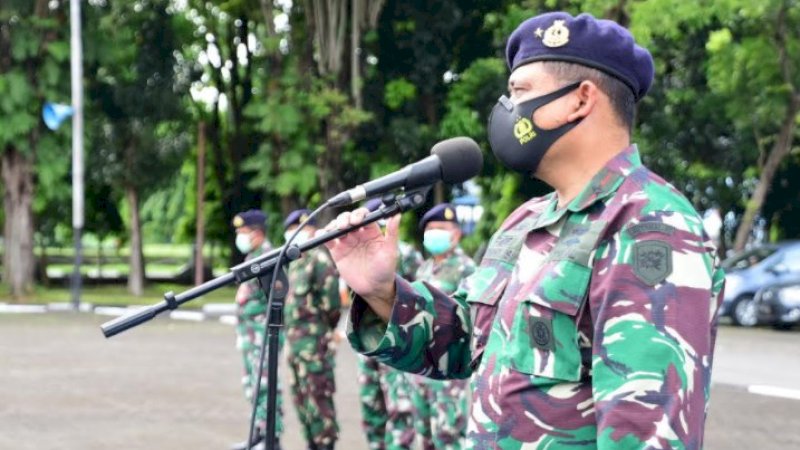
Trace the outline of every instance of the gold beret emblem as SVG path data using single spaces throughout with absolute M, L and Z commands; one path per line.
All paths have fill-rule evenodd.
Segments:
M 552 48 L 564 46 L 569 42 L 569 30 L 565 25 L 565 20 L 555 20 L 551 26 L 545 30 L 543 40 L 544 45 Z
M 240 227 L 244 225 L 244 221 L 242 217 L 238 215 L 236 215 L 233 219 L 232 223 L 234 227 Z
M 444 216 L 446 220 L 451 220 L 454 218 L 454 214 L 453 212 L 450 208 L 446 208 L 444 212 Z

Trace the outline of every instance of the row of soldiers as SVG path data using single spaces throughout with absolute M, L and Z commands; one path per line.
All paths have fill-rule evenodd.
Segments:
M 338 275 L 328 252 L 323 246 L 305 253 L 288 267 L 289 290 L 284 309 L 285 340 L 292 398 L 309 450 L 325 450 L 334 448 L 339 432 L 333 399 L 336 388 L 334 375 L 337 334 L 343 303 Z M 361 356 L 359 381 L 363 424 L 369 448 L 377 450 L 410 449 L 419 441 L 424 449 L 460 449 L 465 437 L 468 401 L 467 380 L 435 380 L 402 372 Z M 427 260 L 410 244 L 399 242 L 400 259 L 397 270 L 401 276 L 426 282 L 445 292 L 455 292 L 460 280 L 474 271 L 475 265 L 459 246 L 461 232 L 454 208 L 448 204 L 440 204 L 428 211 L 420 221 L 424 248 L 430 256 Z M 237 346 L 242 352 L 244 367 L 243 384 L 246 396 L 251 401 L 256 394 L 257 410 L 256 415 L 257 432 L 251 445 L 253 449 L 266 448 L 266 370 L 262 374 L 259 392 L 255 394 L 261 347 L 266 334 L 266 296 L 254 280 L 240 285 L 236 297 L 238 317 Z M 250 260 L 272 249 L 265 235 L 266 214 L 259 210 L 249 210 L 235 216 L 236 246 Z M 307 223 L 293 242 L 301 245 L 316 233 L 316 225 L 305 208 L 290 213 L 284 221 L 285 239 L 289 239 L 303 222 Z M 282 430 L 282 399 L 279 393 L 278 400 L 276 449 Z M 365 205 L 372 212 L 382 205 L 376 198 Z M 245 449 L 247 442 L 234 445 L 232 449 Z

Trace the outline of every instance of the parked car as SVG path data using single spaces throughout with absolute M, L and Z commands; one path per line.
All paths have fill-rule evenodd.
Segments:
M 726 272 L 726 283 L 723 301 L 720 312 L 720 317 L 727 316 L 732 318 L 734 324 L 742 326 L 754 326 L 759 323 L 757 306 L 754 300 L 757 293 L 764 288 L 800 280 L 800 241 L 787 241 L 773 244 L 766 244 L 743 252 L 727 259 L 721 264 Z
M 758 322 L 772 325 L 775 329 L 789 329 L 800 322 L 800 279 L 795 282 L 769 286 L 762 289 L 756 294 L 755 301 L 757 306 Z

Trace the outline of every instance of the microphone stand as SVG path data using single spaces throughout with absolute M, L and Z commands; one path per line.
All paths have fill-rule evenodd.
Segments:
M 277 384 L 279 334 L 283 324 L 283 310 L 284 300 L 288 292 L 288 280 L 285 269 L 289 262 L 297 259 L 305 252 L 351 232 L 363 226 L 421 206 L 433 186 L 429 185 L 403 194 L 399 197 L 391 194 L 383 198 L 385 206 L 365 216 L 363 223 L 340 230 L 334 230 L 311 239 L 300 245 L 291 244 L 285 251 L 286 260 L 276 267 L 282 247 L 233 267 L 228 273 L 178 294 L 171 291 L 164 294 L 164 300 L 159 303 L 106 322 L 100 327 L 106 339 L 149 321 L 166 311 L 175 309 L 182 304 L 234 282 L 241 283 L 256 278 L 267 299 L 272 291 L 273 300 L 268 314 L 267 329 L 267 356 L 267 424 L 266 449 L 274 450 L 276 422 Z M 276 283 L 271 287 L 272 274 L 278 270 Z

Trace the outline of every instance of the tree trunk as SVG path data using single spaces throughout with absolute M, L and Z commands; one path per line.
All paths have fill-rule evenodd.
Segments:
M 5 220 L 4 229 L 4 239 L 5 247 L 3 263 L 3 280 L 9 284 L 11 297 L 15 300 L 30 294 L 33 289 L 34 270 L 35 266 L 34 251 L 34 230 L 32 206 L 34 185 L 33 170 L 33 162 L 13 147 L 7 147 L 3 153 L 1 166 L 4 189 L 3 199 Z
M 342 152 L 346 138 L 350 137 L 343 134 L 348 132 L 343 129 L 337 129 L 328 120 L 325 133 L 326 142 L 325 151 L 320 154 L 317 159 L 320 191 L 324 199 L 331 198 L 343 190 L 343 184 L 341 176 L 342 170 Z M 337 211 L 329 209 L 321 213 L 319 220 L 320 223 L 326 223 L 333 219 L 337 213 Z
M 128 288 L 129 292 L 137 297 L 143 295 L 145 276 L 145 271 L 142 247 L 141 226 L 139 213 L 138 194 L 135 188 L 128 186 L 125 193 L 130 209 L 130 237 L 131 235 L 130 250 Z
M 363 105 L 361 92 L 360 59 L 360 52 L 361 28 L 362 17 L 364 13 L 364 7 L 363 0 L 353 0 L 351 6 L 351 72 L 350 76 L 351 86 L 351 95 L 354 101 L 355 107 L 361 109 Z
M 734 246 L 735 251 L 743 251 L 753 227 L 754 222 L 762 208 L 776 172 L 785 158 L 790 153 L 796 126 L 797 115 L 800 110 L 800 98 L 793 98 L 790 102 L 776 142 L 765 163 L 760 175 L 759 181 L 756 188 L 747 204 L 744 214 L 737 231 Z
M 201 284 L 204 280 L 204 266 L 203 249 L 205 241 L 204 219 L 205 197 L 205 152 L 206 134 L 205 121 L 200 121 L 198 128 L 198 150 L 197 173 L 197 189 L 196 222 L 195 257 L 194 266 L 195 270 L 194 279 L 195 284 Z
M 103 278 L 102 272 L 103 260 L 103 254 L 102 249 L 103 245 L 103 236 L 98 236 L 97 257 L 97 262 L 98 280 Z

